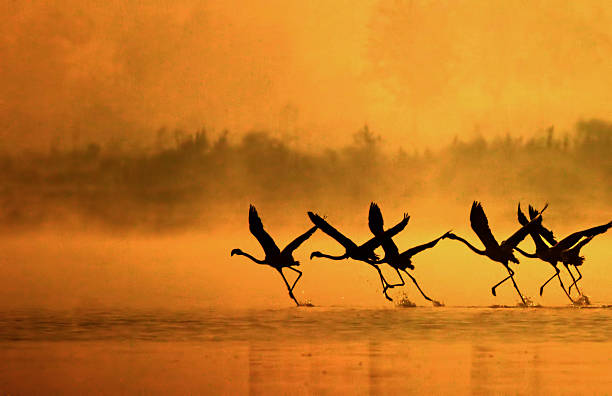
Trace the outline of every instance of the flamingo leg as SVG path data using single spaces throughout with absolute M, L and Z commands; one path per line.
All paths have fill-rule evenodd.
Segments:
M 527 304 L 519 289 L 517 284 L 513 276 L 515 274 L 513 270 L 506 265 L 505 266 L 508 271 L 509 275 L 510 276 L 508 276 L 498 283 L 492 287 L 492 293 L 495 297 L 496 294 L 495 289 L 500 285 L 509 279 L 511 279 L 512 282 L 514 287 L 519 295 L 524 306 L 528 305 Z
M 277 269 L 284 281 L 288 290 L 289 290 L 289 296 L 293 299 L 297 306 L 300 306 L 299 302 L 297 300 L 293 294 L 292 289 L 286 279 L 282 271 L 282 269 Z
M 384 293 L 386 299 L 390 301 L 393 301 L 388 295 L 386 292 L 387 289 L 395 286 L 389 286 L 389 283 L 387 282 L 378 266 L 373 264 L 369 264 L 371 265 L 376 269 L 380 277 L 383 288 L 383 295 Z
M 559 275 L 560 271 L 555 265 L 554 267 L 555 271 L 556 271 L 554 275 L 552 276 L 541 286 L 540 291 L 540 296 L 542 296 L 543 292 L 543 288 L 553 279 L 557 276 Z
M 424 293 L 418 284 L 415 278 L 410 274 L 406 271 L 404 271 L 411 279 L 416 286 L 419 291 L 426 300 L 433 302 L 433 300 L 424 294 Z M 399 275 L 399 272 L 398 273 Z M 400 276 L 401 278 L 401 275 Z
M 492 287 L 492 293 L 495 297 L 496 295 L 496 288 L 509 279 L 514 275 L 514 271 L 508 267 L 506 267 L 509 273 L 509 276 L 508 276 L 496 284 Z
M 401 283 L 395 284 L 388 284 L 388 288 L 391 288 L 400 286 L 404 286 L 405 284 L 404 280 L 401 275 L 401 274 L 397 268 L 395 268 L 396 271 L 401 281 Z
M 576 283 L 576 280 L 568 265 L 568 264 L 563 263 L 565 264 L 563 264 L 573 281 L 572 285 Z M 568 292 L 571 296 L 571 289 L 568 289 Z M 576 290 L 580 293 L 580 292 L 577 286 Z
M 405 285 L 404 279 L 402 277 L 398 269 L 396 268 L 395 268 L 398 275 L 399 276 L 402 283 L 396 284 L 389 284 L 387 281 L 387 285 L 383 287 L 383 293 L 385 294 L 386 298 L 392 301 L 389 297 L 386 292 L 387 289 Z
M 575 302 L 571 297 L 567 290 L 565 289 L 564 285 L 560 276 L 560 271 L 558 271 L 556 276 L 558 277 L 560 284 L 560 285 L 562 288 L 567 297 L 569 298 L 572 303 L 576 303 Z M 573 276 L 572 277 L 573 279 Z
M 527 304 L 518 287 L 518 286 L 515 281 L 512 275 L 510 277 L 511 281 L 512 279 L 513 284 L 521 299 L 524 306 L 527 306 Z
M 578 268 L 579 267 L 574 266 L 574 267 L 577 272 L 579 276 L 574 282 L 572 285 L 571 284 L 568 291 L 571 292 L 571 287 L 575 285 L 577 290 L 580 294 L 582 294 L 578 288 L 577 283 L 579 281 L 582 279 L 582 275 Z M 569 272 L 569 267 L 568 270 Z
M 298 281 L 301 277 L 302 275 L 302 271 L 296 269 L 292 267 L 287 267 L 287 268 L 292 270 L 298 273 L 298 276 L 294 282 L 290 289 L 290 291 L 294 291 L 293 290 Z

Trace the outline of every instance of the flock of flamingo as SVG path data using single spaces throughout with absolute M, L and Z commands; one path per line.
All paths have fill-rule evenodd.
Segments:
M 300 263 L 293 258 L 293 252 L 319 229 L 344 247 L 345 254 L 334 256 L 316 251 L 311 253 L 310 258 L 318 257 L 336 260 L 351 259 L 367 263 L 377 271 L 381 281 L 383 294 L 389 301 L 393 301 L 387 293 L 388 289 L 405 285 L 401 270 L 411 279 L 424 298 L 435 305 L 439 304 L 424 293 L 416 280 L 406 269 L 414 270 L 411 258 L 424 250 L 432 248 L 442 239 L 446 238 L 461 242 L 474 252 L 502 264 L 509 275 L 492 287 L 492 294 L 496 296 L 496 288 L 510 279 L 522 301 L 522 306 L 528 306 L 514 278 L 514 271 L 510 268 L 509 263 L 519 263 L 514 250 L 529 258 L 537 258 L 551 264 L 555 272 L 540 288 L 540 297 L 548 283 L 557 277 L 561 287 L 572 303 L 577 303 L 570 295 L 573 286 L 579 296 L 583 297 L 578 285 L 582 275 L 578 268 L 583 264 L 584 257 L 580 256 L 580 249 L 596 236 L 605 232 L 612 227 L 612 222 L 573 233 L 559 241 L 554 237 L 553 232 L 542 224 L 542 215 L 548 205 L 539 211 L 529 206 L 529 220 L 518 205 L 517 214 L 520 228 L 505 240 L 499 244 L 492 233 L 481 203 L 474 201 L 471 208 L 470 217 L 471 227 L 484 246 L 484 250 L 479 249 L 463 238 L 449 231 L 432 241 L 406 250 L 400 253 L 392 238 L 405 228 L 410 218 L 406 213 L 402 220 L 391 228 L 385 230 L 382 213 L 378 205 L 372 202 L 370 206 L 368 224 L 373 237 L 359 246 L 327 222 L 324 217 L 312 212 L 307 213 L 314 226 L 295 239 L 281 250 L 265 230 L 255 207 L 251 205 L 249 209 L 249 228 L 264 250 L 265 257 L 262 261 L 239 249 L 233 249 L 230 255 L 242 255 L 259 264 L 269 265 L 280 273 L 291 297 L 297 305 L 301 305 L 292 293 L 303 272 L 295 268 Z M 389 264 L 397 273 L 402 283 L 392 284 L 388 283 L 379 267 L 383 263 Z M 517 246 L 528 234 L 533 239 L 536 249 L 533 254 L 524 251 Z M 571 276 L 573 283 L 566 289 L 560 276 L 559 262 L 563 264 Z M 283 272 L 283 267 L 298 273 L 296 280 L 290 286 Z M 375 251 L 381 245 L 385 256 L 380 260 Z M 574 267 L 578 275 L 577 280 L 569 267 Z

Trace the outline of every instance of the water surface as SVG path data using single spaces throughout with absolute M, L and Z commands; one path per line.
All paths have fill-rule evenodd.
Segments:
M 0 315 L 0 394 L 56 393 L 71 394 L 169 394 L 271 394 L 337 394 L 342 391 L 357 394 L 401 393 L 406 394 L 441 393 L 464 394 L 543 394 L 612 393 L 612 381 L 607 373 L 612 372 L 612 309 L 603 307 L 579 308 L 496 308 L 468 307 L 367 309 L 334 307 L 296 308 L 282 309 L 158 311 L 110 310 L 43 311 L 39 310 L 3 311 Z

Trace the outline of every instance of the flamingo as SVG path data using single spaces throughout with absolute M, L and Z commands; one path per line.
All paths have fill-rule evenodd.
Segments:
M 338 256 L 334 256 L 316 251 L 311 253 L 310 258 L 319 257 L 335 260 L 341 260 L 349 258 L 356 260 L 365 262 L 375 268 L 379 275 L 383 288 L 383 293 L 388 300 L 393 301 L 387 294 L 386 290 L 391 287 L 385 279 L 377 264 L 378 257 L 374 251 L 382 242 L 383 238 L 390 238 L 404 229 L 408 222 L 410 217 L 405 213 L 403 220 L 393 227 L 389 229 L 382 234 L 374 237 L 361 245 L 358 245 L 341 233 L 320 216 L 312 212 L 307 213 L 313 223 L 322 231 L 341 244 L 345 249 L 345 253 Z
M 395 269 L 401 281 L 401 284 L 387 285 L 387 287 L 401 286 L 405 285 L 404 279 L 399 271 L 401 270 L 409 276 L 419 291 L 425 299 L 435 304 L 437 303 L 426 295 L 422 290 L 413 276 L 405 270 L 408 268 L 414 271 L 414 266 L 411 260 L 413 256 L 425 250 L 433 247 L 442 239 L 448 236 L 449 232 L 437 238 L 430 242 L 408 249 L 401 253 L 391 237 L 382 238 L 381 245 L 385 253 L 384 258 L 378 263 L 386 263 Z M 369 219 L 369 227 L 371 231 L 375 236 L 381 236 L 384 232 L 384 222 L 380 208 L 376 203 L 372 202 L 370 206 Z
M 514 272 L 509 266 L 509 262 L 520 263 L 513 253 L 513 249 L 526 237 L 530 230 L 536 226 L 537 218 L 541 218 L 541 214 L 535 219 L 520 228 L 507 239 L 500 244 L 495 239 L 490 229 L 487 218 L 480 202 L 474 201 L 470 213 L 470 222 L 472 228 L 485 247 L 485 250 L 480 250 L 464 239 L 451 232 L 447 237 L 461 242 L 473 251 L 479 255 L 486 256 L 492 260 L 501 263 L 510 274 L 492 287 L 492 294 L 496 296 L 496 288 L 509 279 L 511 279 L 515 288 L 519 295 L 524 305 L 527 305 L 514 279 Z M 541 213 L 546 209 L 547 205 L 539 212 Z
M 292 267 L 299 266 L 299 262 L 293 258 L 293 252 L 317 230 L 317 225 L 311 228 L 303 234 L 296 238 L 281 251 L 271 237 L 265 230 L 255 207 L 250 204 L 249 213 L 249 227 L 250 231 L 256 238 L 264 250 L 265 258 L 260 260 L 245 252 L 239 249 L 233 249 L 230 256 L 237 255 L 241 255 L 246 257 L 258 264 L 266 265 L 270 266 L 279 272 L 289 292 L 289 295 L 299 307 L 300 305 L 293 293 L 293 289 L 302 275 L 301 271 Z M 282 271 L 282 268 L 287 268 L 298 273 L 298 275 L 292 286 L 290 286 Z
M 538 228 L 532 228 L 529 233 L 534 242 L 536 249 L 534 254 L 530 254 L 517 247 L 514 249 L 523 255 L 530 258 L 538 258 L 552 265 L 556 273 L 545 283 L 540 287 L 540 296 L 542 296 L 544 286 L 556 276 L 559 280 L 560 285 L 567 297 L 574 303 L 575 302 L 565 288 L 560 275 L 560 271 L 557 266 L 557 265 L 560 260 L 560 256 L 561 250 L 552 248 L 546 245 L 541 236 Z M 518 204 L 517 214 L 518 220 L 521 225 L 527 225 L 529 222 Z M 541 224 L 541 216 L 538 221 L 538 224 Z M 530 216 L 532 212 L 532 208 L 530 205 Z M 534 219 L 538 212 L 534 212 Z M 566 269 L 569 271 L 566 265 Z
M 528 257 L 539 257 L 544 254 L 552 259 L 562 262 L 572 278 L 573 282 L 568 289 L 567 294 L 571 293 L 571 287 L 575 285 L 578 293 L 581 293 L 578 287 L 577 282 L 583 277 L 577 266 L 583 265 L 584 257 L 580 256 L 580 249 L 589 242 L 597 235 L 604 233 L 612 226 L 612 222 L 573 233 L 561 240 L 557 242 L 552 231 L 544 227 L 540 221 L 535 233 L 532 233 L 532 239 L 535 235 L 536 251 L 534 254 L 529 254 L 517 248 L 520 253 Z M 556 273 L 541 286 L 540 291 L 540 295 L 542 295 L 544 286 L 560 273 L 555 264 Z M 569 269 L 569 265 L 573 265 L 580 276 L 577 280 Z M 530 219 L 538 215 L 537 211 L 530 205 L 529 209 Z M 519 204 L 519 222 L 523 222 L 527 221 L 526 217 L 520 210 Z M 539 238 L 540 234 L 552 247 L 547 247 L 543 240 Z M 538 246 L 540 246 L 540 253 L 538 253 Z

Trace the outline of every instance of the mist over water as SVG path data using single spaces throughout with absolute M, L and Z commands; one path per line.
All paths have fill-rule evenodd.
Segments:
M 581 251 L 586 256 L 580 288 L 594 304 L 573 308 L 555 281 L 539 296 L 539 286 L 554 273 L 549 263 L 525 258 L 513 266 L 521 292 L 540 308 L 513 308 L 520 299 L 510 284 L 501 285 L 493 297 L 490 287 L 508 275 L 503 267 L 448 239 L 414 258 L 414 275 L 426 293 L 446 306 L 434 309 L 410 284 L 389 291 L 394 303 L 384 299 L 377 273 L 363 262 L 308 259 L 312 250 L 340 254 L 343 248 L 319 230 L 294 253 L 304 274 L 294 290 L 298 300 L 315 306 L 295 308 L 277 271 L 229 254 L 236 247 L 263 259 L 264 252 L 248 228 L 248 205 L 255 204 L 266 229 L 281 247 L 312 226 L 305 212 L 315 211 L 358 244 L 372 238 L 366 220 L 370 201 L 379 203 L 388 227 L 409 212 L 409 226 L 394 238 L 400 251 L 434 239 L 450 230 L 479 245 L 468 219 L 472 200 L 481 201 L 498 242 L 517 230 L 516 205 L 548 206 L 543 222 L 559 237 L 612 220 L 612 122 L 609 118 L 612 8 L 602 0 L 575 3 L 380 1 L 178 1 L 144 2 L 2 2 L 0 10 L 0 280 L 0 394 L 326 394 L 501 394 L 610 393 L 612 251 L 609 233 L 598 236 Z M 395 272 L 383 265 L 386 279 L 397 281 Z M 528 237 L 520 246 L 531 253 L 535 246 Z M 403 297 L 417 308 L 396 306 Z
M 381 145 L 381 135 L 365 126 L 356 132 L 350 145 L 322 150 L 305 150 L 265 132 L 254 132 L 237 139 L 226 133 L 215 137 L 204 130 L 194 133 L 159 131 L 159 140 L 155 145 L 139 149 L 127 147 L 120 149 L 93 143 L 68 150 L 54 149 L 47 153 L 1 154 L 0 160 L 4 165 L 0 173 L 4 186 L 0 194 L 3 209 L 0 216 L 2 226 L 11 230 L 55 225 L 85 230 L 133 230 L 143 232 L 166 232 L 180 230 L 212 230 L 243 223 L 245 210 L 251 202 L 263 210 L 267 219 L 279 220 L 284 224 L 304 224 L 297 219 L 307 210 L 321 211 L 335 218 L 361 223 L 363 209 L 373 199 L 394 212 L 404 211 L 425 216 L 430 224 L 447 229 L 464 220 L 472 200 L 482 200 L 488 213 L 501 214 L 506 221 L 513 222 L 517 202 L 539 206 L 548 201 L 551 206 L 545 218 L 562 226 L 606 221 L 612 198 L 611 175 L 612 124 L 601 120 L 578 121 L 573 132 L 559 137 L 552 128 L 529 140 L 509 135 L 502 139 L 454 139 L 435 152 L 407 144 L 391 150 Z

